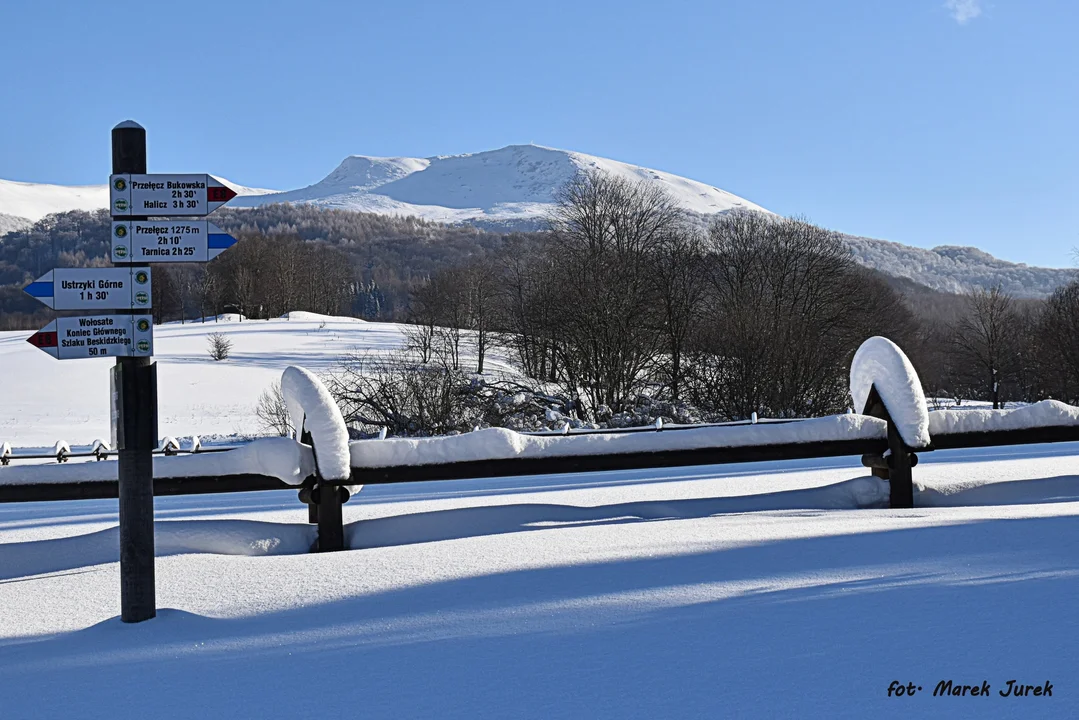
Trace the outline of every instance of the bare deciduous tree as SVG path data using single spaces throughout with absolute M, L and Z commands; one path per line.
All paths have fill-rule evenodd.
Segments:
M 870 334 L 896 335 L 904 310 L 894 291 L 856 266 L 847 247 L 836 234 L 799 219 L 781 218 L 750 212 L 737 212 L 713 222 L 708 238 L 708 291 L 704 306 L 705 319 L 697 336 L 690 383 L 692 400 L 704 409 L 729 418 L 749 418 L 753 413 L 775 417 L 822 415 L 842 410 L 847 404 L 846 368 L 855 349 Z
M 653 290 L 660 314 L 658 320 L 664 348 L 663 369 L 671 399 L 676 402 L 680 399 L 683 382 L 683 368 L 687 346 L 699 315 L 701 301 L 705 288 L 704 255 L 700 239 L 696 232 L 683 227 L 664 237 L 656 252 L 653 267 Z
M 958 385 L 968 390 L 974 397 L 991 399 L 994 409 L 1000 408 L 1001 391 L 1008 385 L 1014 386 L 1020 367 L 1020 354 L 1022 347 L 1021 323 L 1013 298 L 997 286 L 990 289 L 976 289 L 969 295 L 967 313 L 951 328 L 950 347 L 952 371 Z
M 1038 395 L 1047 395 L 1072 403 L 1079 402 L 1079 281 L 1074 281 L 1055 291 L 1047 300 L 1037 321 L 1032 350 L 1036 355 L 1038 376 L 1042 386 Z
M 576 409 L 582 414 L 622 410 L 647 383 L 663 341 L 656 331 L 660 312 L 652 292 L 655 257 L 663 242 L 679 228 L 683 217 L 674 200 L 656 185 L 609 175 L 599 171 L 582 172 L 562 190 L 551 222 L 552 240 L 548 258 L 559 298 L 552 310 L 552 336 L 559 369 L 559 380 L 571 396 L 583 391 L 585 401 Z

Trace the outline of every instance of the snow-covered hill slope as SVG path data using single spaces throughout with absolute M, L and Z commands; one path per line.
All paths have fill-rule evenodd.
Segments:
M 963 293 L 977 287 L 988 288 L 998 285 L 1005 291 L 1017 297 L 1032 298 L 1044 297 L 1061 285 L 1079 277 L 1077 270 L 1069 269 L 1034 267 L 1002 260 L 974 247 L 940 246 L 930 250 L 903 245 L 899 243 L 862 237 L 844 236 L 859 263 L 892 276 L 907 278 L 938 291 L 952 293 Z
M 79 210 L 94 210 L 108 207 L 108 188 L 107 184 L 84 186 L 68 186 L 17 182 L 0 179 L 0 212 L 33 221 L 38 220 L 51 213 Z
M 31 224 L 30 220 L 26 218 L 0 213 L 0 236 L 6 233 L 23 229 Z
M 49 214 L 74 210 L 94 210 L 108 207 L 108 184 L 81 186 L 68 186 L 0 180 L 0 232 L 7 232 L 18 227 L 3 230 L 3 215 L 9 215 L 21 220 L 37 221 Z M 272 190 L 241 186 L 226 180 L 218 178 L 242 196 L 267 194 L 277 192 Z
M 300 190 L 233 201 L 232 206 L 253 206 L 276 202 L 302 202 L 358 211 L 419 216 L 433 221 L 448 222 L 535 220 L 547 214 L 555 202 L 557 191 L 581 169 L 597 168 L 621 177 L 654 181 L 670 192 L 684 208 L 700 214 L 716 214 L 736 208 L 763 210 L 760 206 L 715 187 L 667 173 L 585 154 L 531 145 L 514 145 L 486 152 L 428 158 L 383 158 L 351 156 L 322 181 Z

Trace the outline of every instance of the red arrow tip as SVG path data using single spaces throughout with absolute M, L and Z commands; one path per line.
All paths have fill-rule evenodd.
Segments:
M 48 332 L 40 331 L 26 339 L 28 343 L 40 348 L 53 347 L 57 347 L 58 343 L 57 332 Z
M 216 187 L 207 187 L 207 198 L 209 202 L 227 202 L 238 195 L 237 193 L 229 187 L 224 186 Z

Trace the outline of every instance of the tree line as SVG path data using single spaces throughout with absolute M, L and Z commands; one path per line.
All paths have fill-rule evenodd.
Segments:
M 800 219 L 737 211 L 714 219 L 705 229 L 686 221 L 672 199 L 654 186 L 588 171 L 565 187 L 547 233 L 510 240 L 499 253 L 439 270 L 411 294 L 409 346 L 419 365 L 440 367 L 449 372 L 483 372 L 492 347 L 504 348 L 541 394 L 557 387 L 561 408 L 580 420 L 599 423 L 658 399 L 714 420 L 816 416 L 842 412 L 849 407 L 847 371 L 854 351 L 869 336 L 884 334 L 909 353 L 931 398 L 993 401 L 1079 400 L 1079 282 L 1061 288 L 1046 301 L 1015 300 L 996 287 L 934 300 L 933 305 L 913 303 L 888 278 L 858 265 L 839 235 Z
M 483 256 L 503 245 L 506 235 L 465 225 L 446 225 L 408 217 L 394 217 L 301 205 L 279 204 L 249 209 L 220 209 L 213 214 L 213 222 L 243 241 L 275 238 L 336 250 L 335 263 L 348 269 L 347 296 L 336 312 L 371 320 L 398 321 L 406 317 L 411 291 L 440 269 L 463 257 Z M 51 268 L 109 266 L 110 218 L 106 210 L 74 211 L 50 215 L 25 229 L 0 236 L 0 329 L 31 329 L 41 326 L 41 305 L 21 291 L 25 285 Z M 166 306 L 157 316 L 170 320 L 202 317 L 216 305 L 234 308 L 241 304 L 256 311 L 259 304 L 250 293 L 203 288 L 203 271 L 228 262 L 240 248 L 234 247 L 206 266 L 155 265 L 154 276 L 160 299 Z M 311 310 L 328 305 L 321 298 L 307 307 L 293 306 L 290 310 Z

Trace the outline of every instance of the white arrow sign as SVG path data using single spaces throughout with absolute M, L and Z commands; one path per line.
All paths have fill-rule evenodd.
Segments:
M 128 356 L 147 357 L 153 354 L 153 339 L 152 322 L 149 315 L 102 315 L 98 316 L 58 318 L 27 339 L 29 343 L 60 360 L 102 357 L 119 357 Z
M 206 216 L 236 196 L 236 192 L 207 174 L 119 174 L 110 176 L 110 207 L 112 216 Z
M 236 239 L 208 221 L 165 220 L 155 221 L 114 221 L 112 225 L 112 262 L 117 263 L 207 262 L 237 243 Z
M 152 303 L 151 274 L 149 268 L 82 268 L 78 269 L 53 269 L 27 286 L 24 291 L 47 306 L 56 310 L 94 310 L 151 308 Z

